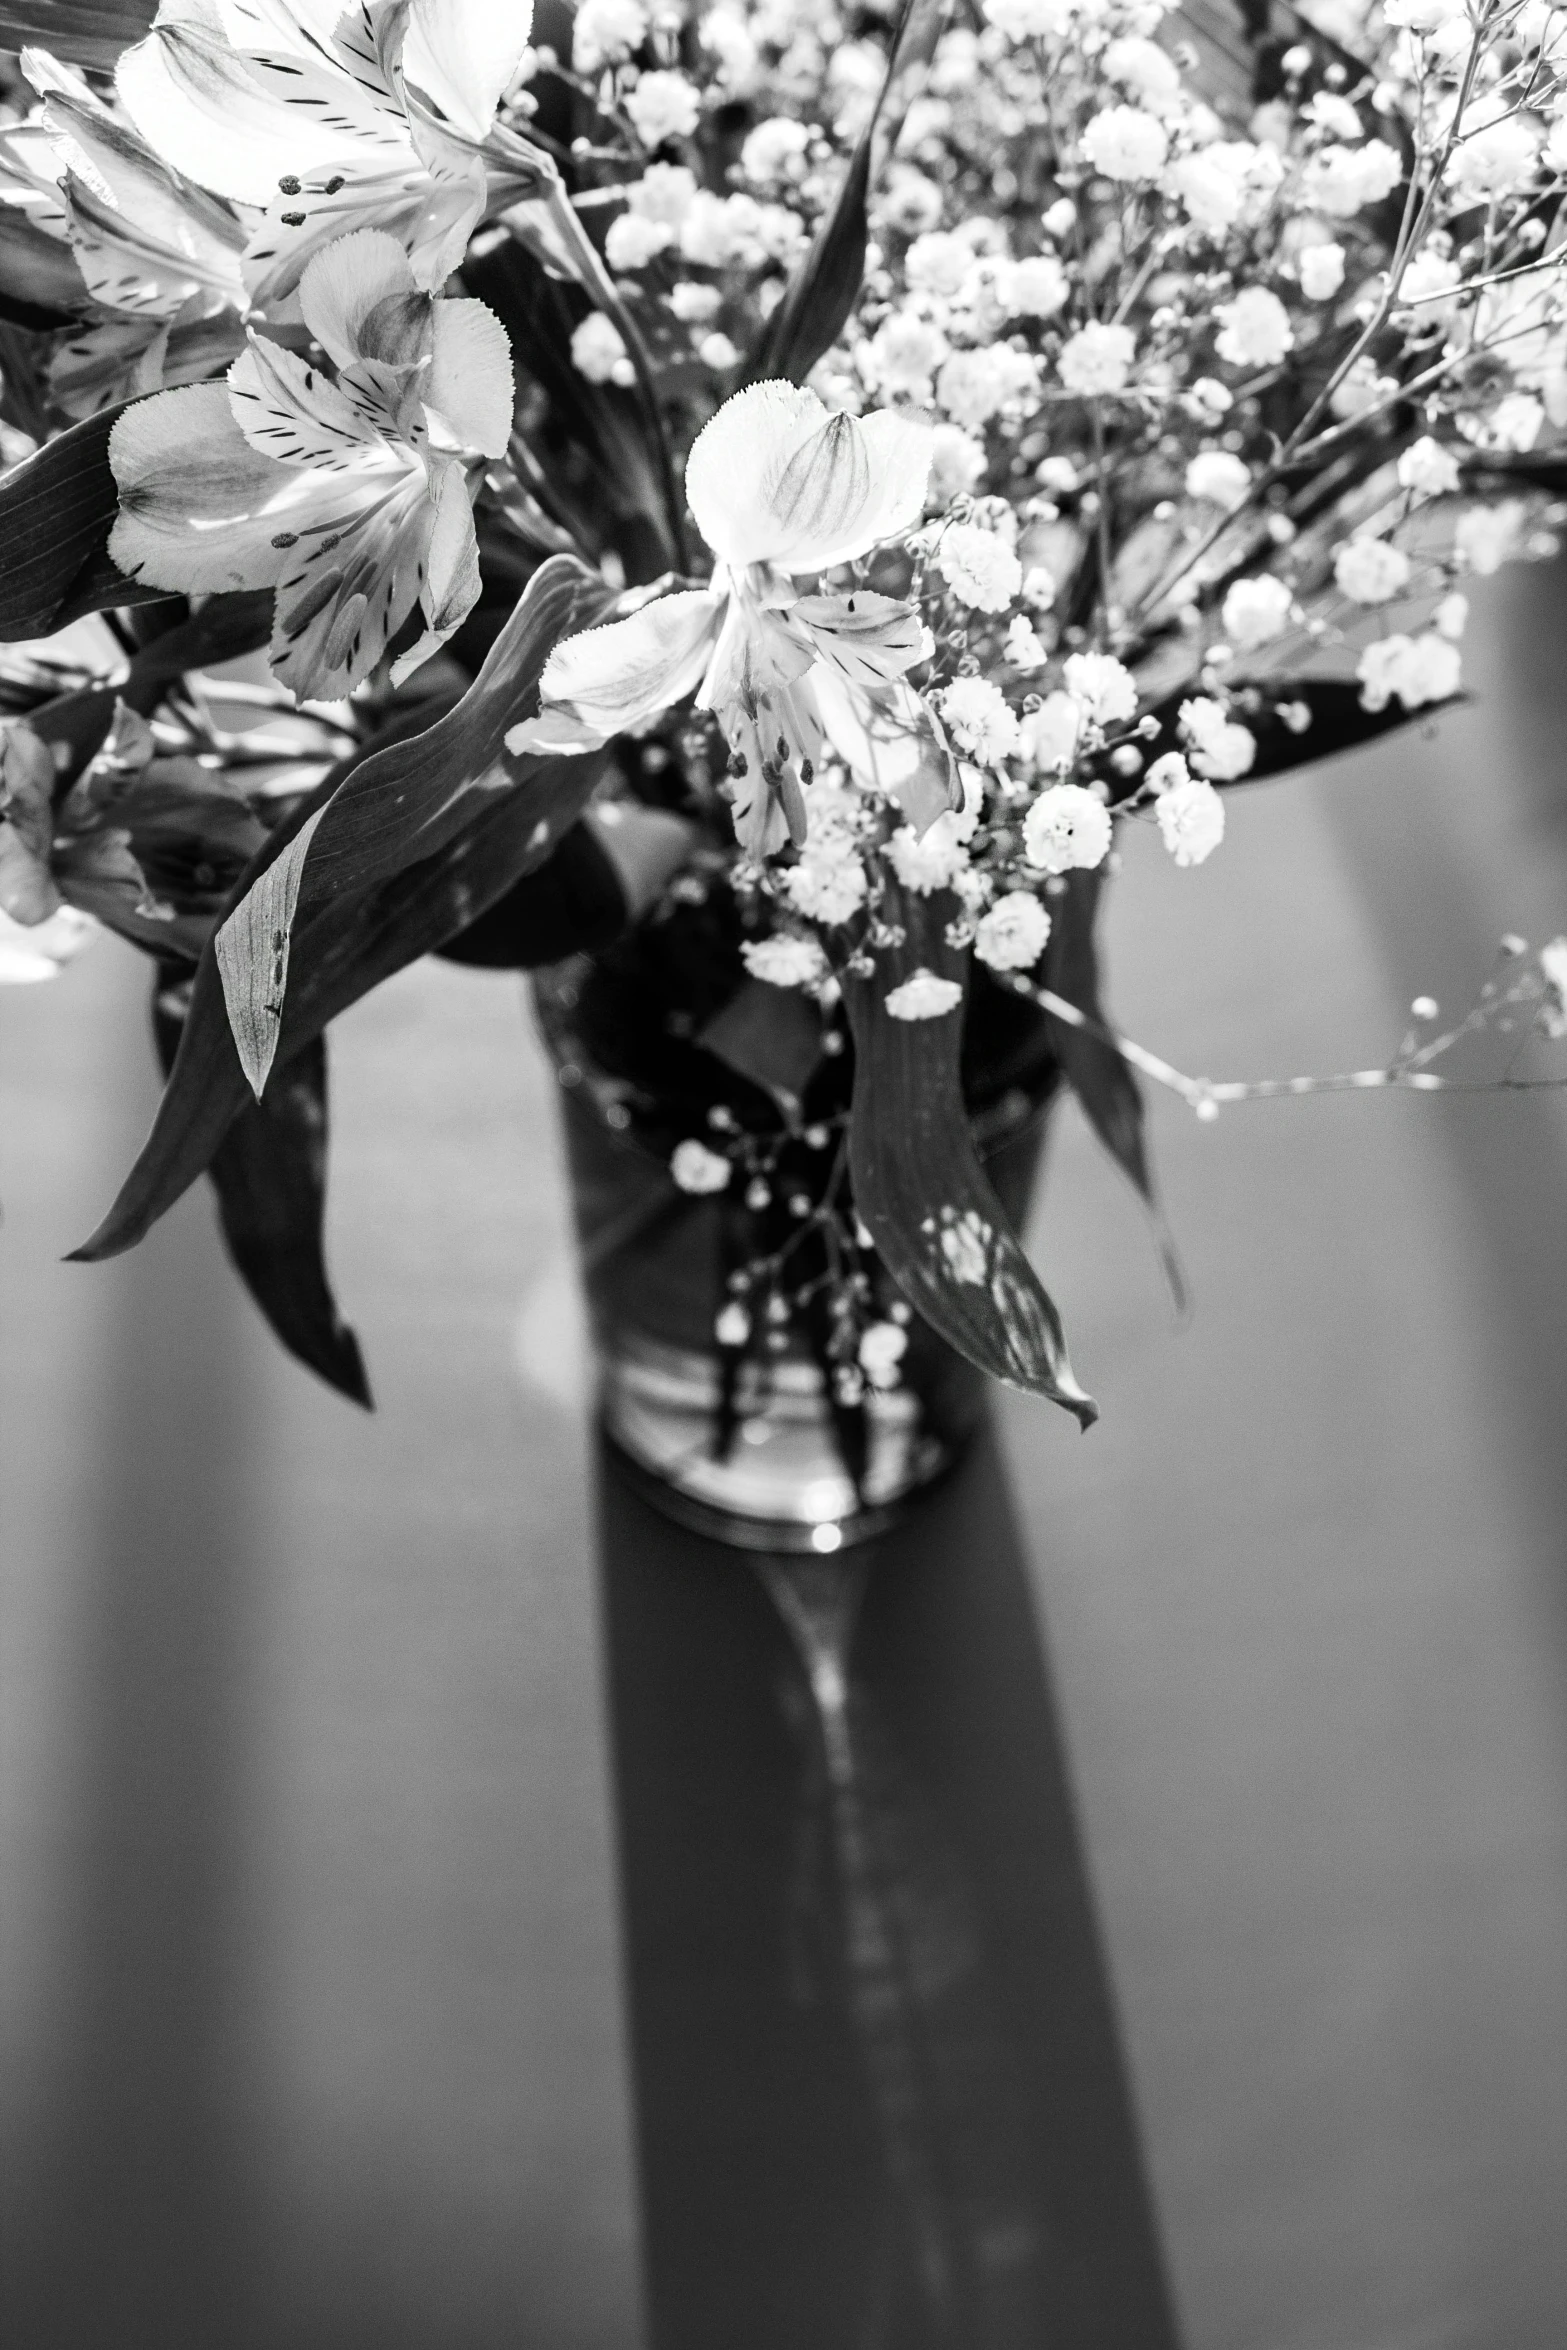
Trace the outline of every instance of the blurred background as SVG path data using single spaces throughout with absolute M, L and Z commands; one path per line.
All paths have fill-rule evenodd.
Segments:
M 632 2034 L 646 1934 L 625 1928 L 638 1853 L 611 1787 L 660 1725 L 620 1721 L 637 1523 L 597 1500 L 552 1084 L 512 979 L 426 963 L 387 985 L 334 1029 L 331 1250 L 339 1293 L 365 1344 L 380 1411 L 362 1417 L 282 1357 L 222 1263 L 207 1197 L 192 1194 L 133 1257 L 96 1269 L 58 1262 L 94 1225 L 141 1139 L 155 1099 L 142 967 L 111 940 L 48 985 L 5 992 L 0 1233 L 4 2106 L 2 2335 L 11 2346 L 629 2350 L 647 2339 L 652 2138 L 637 2133 Z M 1238 1106 L 1204 1127 L 1170 1097 L 1151 1103 L 1158 1166 L 1196 1301 L 1178 1329 L 1137 1207 L 1070 1108 L 1059 1116 L 1031 1238 L 1104 1414 L 1095 1432 L 1010 1396 L 977 1475 L 1009 1493 L 1054 1708 L 1065 1837 L 1097 1912 L 1100 1988 L 1119 2016 L 1127 2096 L 1181 2340 L 1201 2350 L 1560 2350 L 1567 2311 L 1567 1095 L 1349 1097 Z M 1477 599 L 1466 711 L 1305 777 L 1233 795 L 1223 851 L 1187 874 L 1138 832 L 1109 901 L 1110 1001 L 1124 1029 L 1190 1071 L 1236 1077 L 1353 1067 L 1386 1057 L 1418 992 L 1454 1007 L 1483 977 L 1504 930 L 1541 941 L 1567 928 L 1566 572 L 1505 573 Z M 975 1488 L 932 1525 L 953 1576 L 980 1570 L 996 1516 Z M 600 1559 L 621 1578 L 614 1679 L 601 1638 Z

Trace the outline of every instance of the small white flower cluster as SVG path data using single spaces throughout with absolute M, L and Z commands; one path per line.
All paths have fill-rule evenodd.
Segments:
M 1209 860 L 1224 836 L 1223 789 L 1259 771 L 1278 725 L 1309 727 L 1315 677 L 1355 678 L 1367 714 L 1431 710 L 1459 692 L 1466 579 L 1549 544 L 1550 498 L 1509 481 L 1507 463 L 1567 433 L 1567 287 L 1557 215 L 1567 187 L 1567 49 L 1543 6 L 1475 13 L 1457 0 L 1333 0 L 1333 32 L 1299 31 L 1268 102 L 1239 112 L 1173 35 L 1167 0 L 987 0 L 904 68 L 869 191 L 864 281 L 808 385 L 737 384 L 830 216 L 890 73 L 886 28 L 796 0 L 703 0 L 684 29 L 645 0 L 580 0 L 565 53 L 528 47 L 528 10 L 500 37 L 480 0 L 411 15 L 387 53 L 388 93 L 368 96 L 351 26 L 321 30 L 313 0 L 221 11 L 204 83 L 182 74 L 172 18 L 122 61 L 113 109 L 69 71 L 29 51 L 37 111 L 0 138 L 0 194 L 74 254 L 100 315 L 53 354 L 62 406 L 177 385 L 121 420 L 113 457 L 128 499 L 115 544 L 154 586 L 277 586 L 276 668 L 299 691 L 357 691 L 418 605 L 426 628 L 391 677 L 449 640 L 480 590 L 471 502 L 545 399 L 525 382 L 518 405 L 498 321 L 444 291 L 466 254 L 515 236 L 573 282 L 569 360 L 584 384 L 635 393 L 666 481 L 683 483 L 715 570 L 620 622 L 632 686 L 606 685 L 579 637 L 558 648 L 517 744 L 566 753 L 661 726 L 689 698 L 723 731 L 738 847 L 774 926 L 743 949 L 756 980 L 819 993 L 893 937 L 900 900 L 941 911 L 952 944 L 1001 974 L 1037 968 L 1072 876 L 1104 868 L 1120 824 L 1142 824 L 1183 870 Z M 304 134 L 276 59 L 305 59 L 337 104 Z M 888 995 L 894 1018 L 940 1017 L 952 981 L 919 967 Z M 118 235 L 101 192 L 129 219 L 134 184 L 158 185 L 167 214 Z M 569 103 L 572 137 L 533 138 L 545 78 Z M 208 509 L 240 477 L 247 510 L 219 534 Z M 176 429 L 192 443 L 178 499 L 165 460 Z M 285 130 L 300 161 L 277 179 Z

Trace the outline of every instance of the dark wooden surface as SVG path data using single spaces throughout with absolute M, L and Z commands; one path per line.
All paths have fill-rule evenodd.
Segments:
M 2 1000 L 3 1642 L 4 2334 L 7 2344 L 632 2350 L 662 2271 L 638 2219 L 629 2020 L 666 2065 L 691 1986 L 643 1954 L 684 1736 L 660 1751 L 642 1697 L 645 1809 L 618 1886 L 605 1686 L 628 1744 L 640 1538 L 601 1507 L 586 1431 L 550 1086 L 504 979 L 425 966 L 340 1024 L 334 1258 L 382 1403 L 367 1422 L 283 1362 L 226 1279 L 200 1198 L 118 1267 L 62 1267 L 134 1148 L 153 1096 L 138 971 L 105 945 L 55 985 Z M 1099 2018 L 1066 2105 L 1102 2059 L 1124 2118 L 1123 2204 L 1134 2124 L 1188 2350 L 1557 2350 L 1567 2328 L 1567 1216 L 1567 1110 L 1561 1102 L 1349 1099 L 1238 1108 L 1208 1128 L 1161 1104 L 1155 1142 L 1197 1296 L 1192 1326 L 1174 1331 L 1135 1206 L 1067 1117 L 1032 1236 L 1105 1417 L 1093 1434 L 1009 1399 L 986 1489 L 920 1571 L 949 1608 L 972 1541 L 980 1592 L 1011 1553 L 1031 1589 L 1057 1738 L 1010 1805 L 952 1723 L 918 1605 L 866 1619 L 863 1665 L 915 1767 L 932 1774 L 984 1913 L 1000 1876 L 1075 1889 L 1034 2025 L 1069 1978 Z M 1440 733 L 1233 803 L 1231 839 L 1204 872 L 1175 874 L 1151 839 L 1133 841 L 1111 912 L 1112 997 L 1134 1035 L 1209 1074 L 1269 1073 L 1374 1060 L 1417 990 L 1453 998 L 1505 929 L 1567 929 L 1567 803 L 1559 744 L 1563 579 L 1533 571 L 1496 583 L 1472 664 L 1486 699 Z M 1035 1907 L 994 2012 L 1017 2018 Z M 596 1585 L 603 1527 L 613 1674 L 601 1663 Z M 648 1538 L 649 1573 L 694 1574 Z

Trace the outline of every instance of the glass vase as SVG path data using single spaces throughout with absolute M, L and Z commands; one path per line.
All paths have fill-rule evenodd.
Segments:
M 890 1316 L 906 1337 L 894 1384 L 865 1383 L 851 1414 L 843 1409 L 821 1349 L 822 1317 L 815 1307 L 769 1323 L 742 1352 L 720 1345 L 716 1329 L 761 1214 L 737 1190 L 692 1195 L 670 1173 L 670 1139 L 692 1115 L 692 1038 L 699 1020 L 664 958 L 631 945 L 608 973 L 602 958 L 579 956 L 534 975 L 535 1010 L 559 1080 L 580 1262 L 596 1359 L 602 1424 L 637 1486 L 669 1517 L 743 1548 L 828 1554 L 884 1530 L 902 1506 L 955 1465 L 983 1415 L 987 1379 L 911 1313 L 870 1251 L 857 1259 L 873 1292 L 872 1310 Z M 1021 1227 L 1036 1176 L 1057 1073 L 1042 1020 L 1013 996 L 980 986 L 971 1001 L 965 1040 L 965 1093 L 979 1154 L 1008 1218 Z M 779 1164 L 793 1169 L 767 1190 L 800 1184 L 789 1205 L 820 1194 L 829 1154 L 806 1137 L 784 1142 Z M 653 1037 L 676 1039 L 668 1059 L 646 1041 Z M 848 1066 L 837 1072 L 846 1106 Z M 840 1031 L 840 1062 L 853 1055 Z

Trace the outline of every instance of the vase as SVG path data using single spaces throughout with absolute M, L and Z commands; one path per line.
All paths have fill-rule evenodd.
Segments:
M 757 1320 L 743 1347 L 718 1342 L 719 1317 L 756 1258 L 800 1249 L 798 1226 L 842 1177 L 853 1045 L 829 1009 L 802 1105 L 791 1117 L 702 1045 L 703 1023 L 744 973 L 738 957 L 693 951 L 678 909 L 602 954 L 576 956 L 533 975 L 536 1013 L 560 1086 L 567 1157 L 603 1427 L 632 1478 L 655 1507 L 697 1531 L 749 1549 L 826 1554 L 885 1530 L 901 1508 L 955 1465 L 982 1417 L 988 1380 L 910 1313 L 860 1231 L 856 1268 L 874 1311 L 904 1333 L 895 1380 L 846 1396 L 824 1347 L 835 1273 L 824 1260 L 807 1304 Z M 964 1091 L 978 1150 L 1003 1209 L 1016 1228 L 1026 1216 L 1058 1073 L 1043 1018 L 1016 996 L 976 976 L 964 1034 Z M 678 1186 L 669 1166 L 674 1142 L 702 1119 L 733 1133 L 745 1122 L 768 1177 L 697 1195 Z

